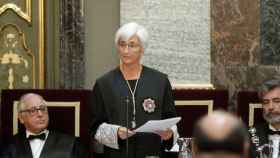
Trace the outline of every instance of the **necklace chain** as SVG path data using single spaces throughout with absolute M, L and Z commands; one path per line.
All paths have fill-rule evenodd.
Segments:
M 136 126 L 136 108 L 135 97 L 135 93 L 137 88 L 138 82 L 140 78 L 140 73 L 139 71 L 139 76 L 136 81 L 133 91 L 132 90 L 132 89 L 127 79 L 126 81 L 127 85 L 132 96 L 133 108 L 133 118 L 131 124 L 132 122 L 132 128 L 135 128 Z

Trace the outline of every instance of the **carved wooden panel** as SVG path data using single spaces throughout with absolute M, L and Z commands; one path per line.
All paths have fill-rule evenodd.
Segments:
M 44 64 L 44 17 L 44 0 L 33 1 L 31 0 L 1 0 L 0 3 L 0 89 L 11 89 L 44 88 L 45 71 Z

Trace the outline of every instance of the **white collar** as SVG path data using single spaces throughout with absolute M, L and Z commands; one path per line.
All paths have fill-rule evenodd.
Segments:
M 26 138 L 27 138 L 31 135 L 38 135 L 44 133 L 46 134 L 46 137 L 49 133 L 49 130 L 46 129 L 40 132 L 41 133 L 36 134 L 27 130 L 26 131 Z
M 273 131 L 280 131 L 280 130 L 275 128 L 270 124 L 269 125 L 269 129 L 271 129 Z

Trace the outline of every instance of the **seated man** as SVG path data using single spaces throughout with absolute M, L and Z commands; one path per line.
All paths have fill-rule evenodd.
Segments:
M 251 155 L 252 158 L 256 157 L 257 151 L 256 153 L 257 148 L 261 147 L 263 145 L 268 143 L 269 141 L 269 137 L 273 135 L 277 135 L 280 136 L 280 80 L 276 79 L 271 79 L 273 80 L 268 80 L 266 81 L 260 86 L 258 94 L 262 101 L 263 115 L 263 117 L 266 122 L 257 124 L 253 127 L 249 129 L 250 135 L 251 135 L 252 145 Z
M 226 112 L 216 111 L 211 114 L 203 117 L 197 122 L 194 128 L 194 144 L 193 148 L 196 158 L 247 158 L 249 151 L 249 139 L 246 127 L 243 124 L 238 118 L 231 114 Z
M 4 153 L 9 158 L 27 158 L 25 157 L 34 158 L 44 157 L 51 158 L 83 158 L 88 157 L 88 152 L 83 148 L 81 143 L 73 136 L 68 135 L 46 129 L 48 128 L 49 120 L 48 109 L 45 101 L 40 95 L 32 93 L 28 93 L 21 97 L 18 106 L 18 116 L 20 123 L 24 125 L 26 131 L 17 133 L 13 138 L 13 140 L 7 149 L 9 150 Z

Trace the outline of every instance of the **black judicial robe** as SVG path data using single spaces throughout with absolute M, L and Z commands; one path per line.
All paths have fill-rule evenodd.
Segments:
M 269 125 L 266 123 L 261 123 L 251 128 L 255 128 L 255 132 L 256 131 L 254 134 L 250 133 L 251 141 L 251 158 L 256 158 L 257 156 L 257 151 L 256 153 L 257 148 L 263 145 L 268 143 L 269 131 Z M 258 144 L 254 143 L 255 142 L 254 140 L 256 137 L 259 141 Z
M 58 132 L 50 131 L 47 138 L 40 155 L 40 158 L 87 158 L 88 156 L 88 152 L 80 142 L 73 136 L 68 135 L 64 134 Z M 31 148 L 29 142 L 26 137 L 26 132 L 22 132 L 17 134 L 13 137 L 13 141 L 9 144 L 8 151 L 5 152 L 5 158 L 32 158 L 32 153 Z
M 92 116 L 91 133 L 93 138 L 99 125 L 105 122 L 108 123 L 122 126 L 131 128 L 133 106 L 132 97 L 127 84 L 118 66 L 117 68 L 109 72 L 97 80 L 94 87 L 91 99 L 92 103 L 91 118 Z M 151 120 L 157 120 L 169 118 L 176 116 L 175 106 L 172 94 L 172 89 L 169 81 L 166 75 L 158 71 L 145 66 L 144 65 L 135 91 L 136 113 L 136 128 Z M 146 133 L 137 133 L 128 139 L 129 144 L 128 147 L 129 158 L 143 158 L 148 155 L 160 155 L 160 152 L 165 148 L 171 148 L 173 144 L 173 138 L 167 141 L 161 141 L 161 137 L 156 134 Z M 113 149 L 105 146 L 104 153 L 106 158 L 126 158 L 126 140 L 119 139 L 118 141 L 120 149 Z M 149 98 L 155 101 L 155 106 L 154 112 L 148 112 L 143 109 L 143 102 Z M 126 100 L 128 97 L 130 101 L 127 104 Z M 125 119 L 128 114 L 128 120 Z

